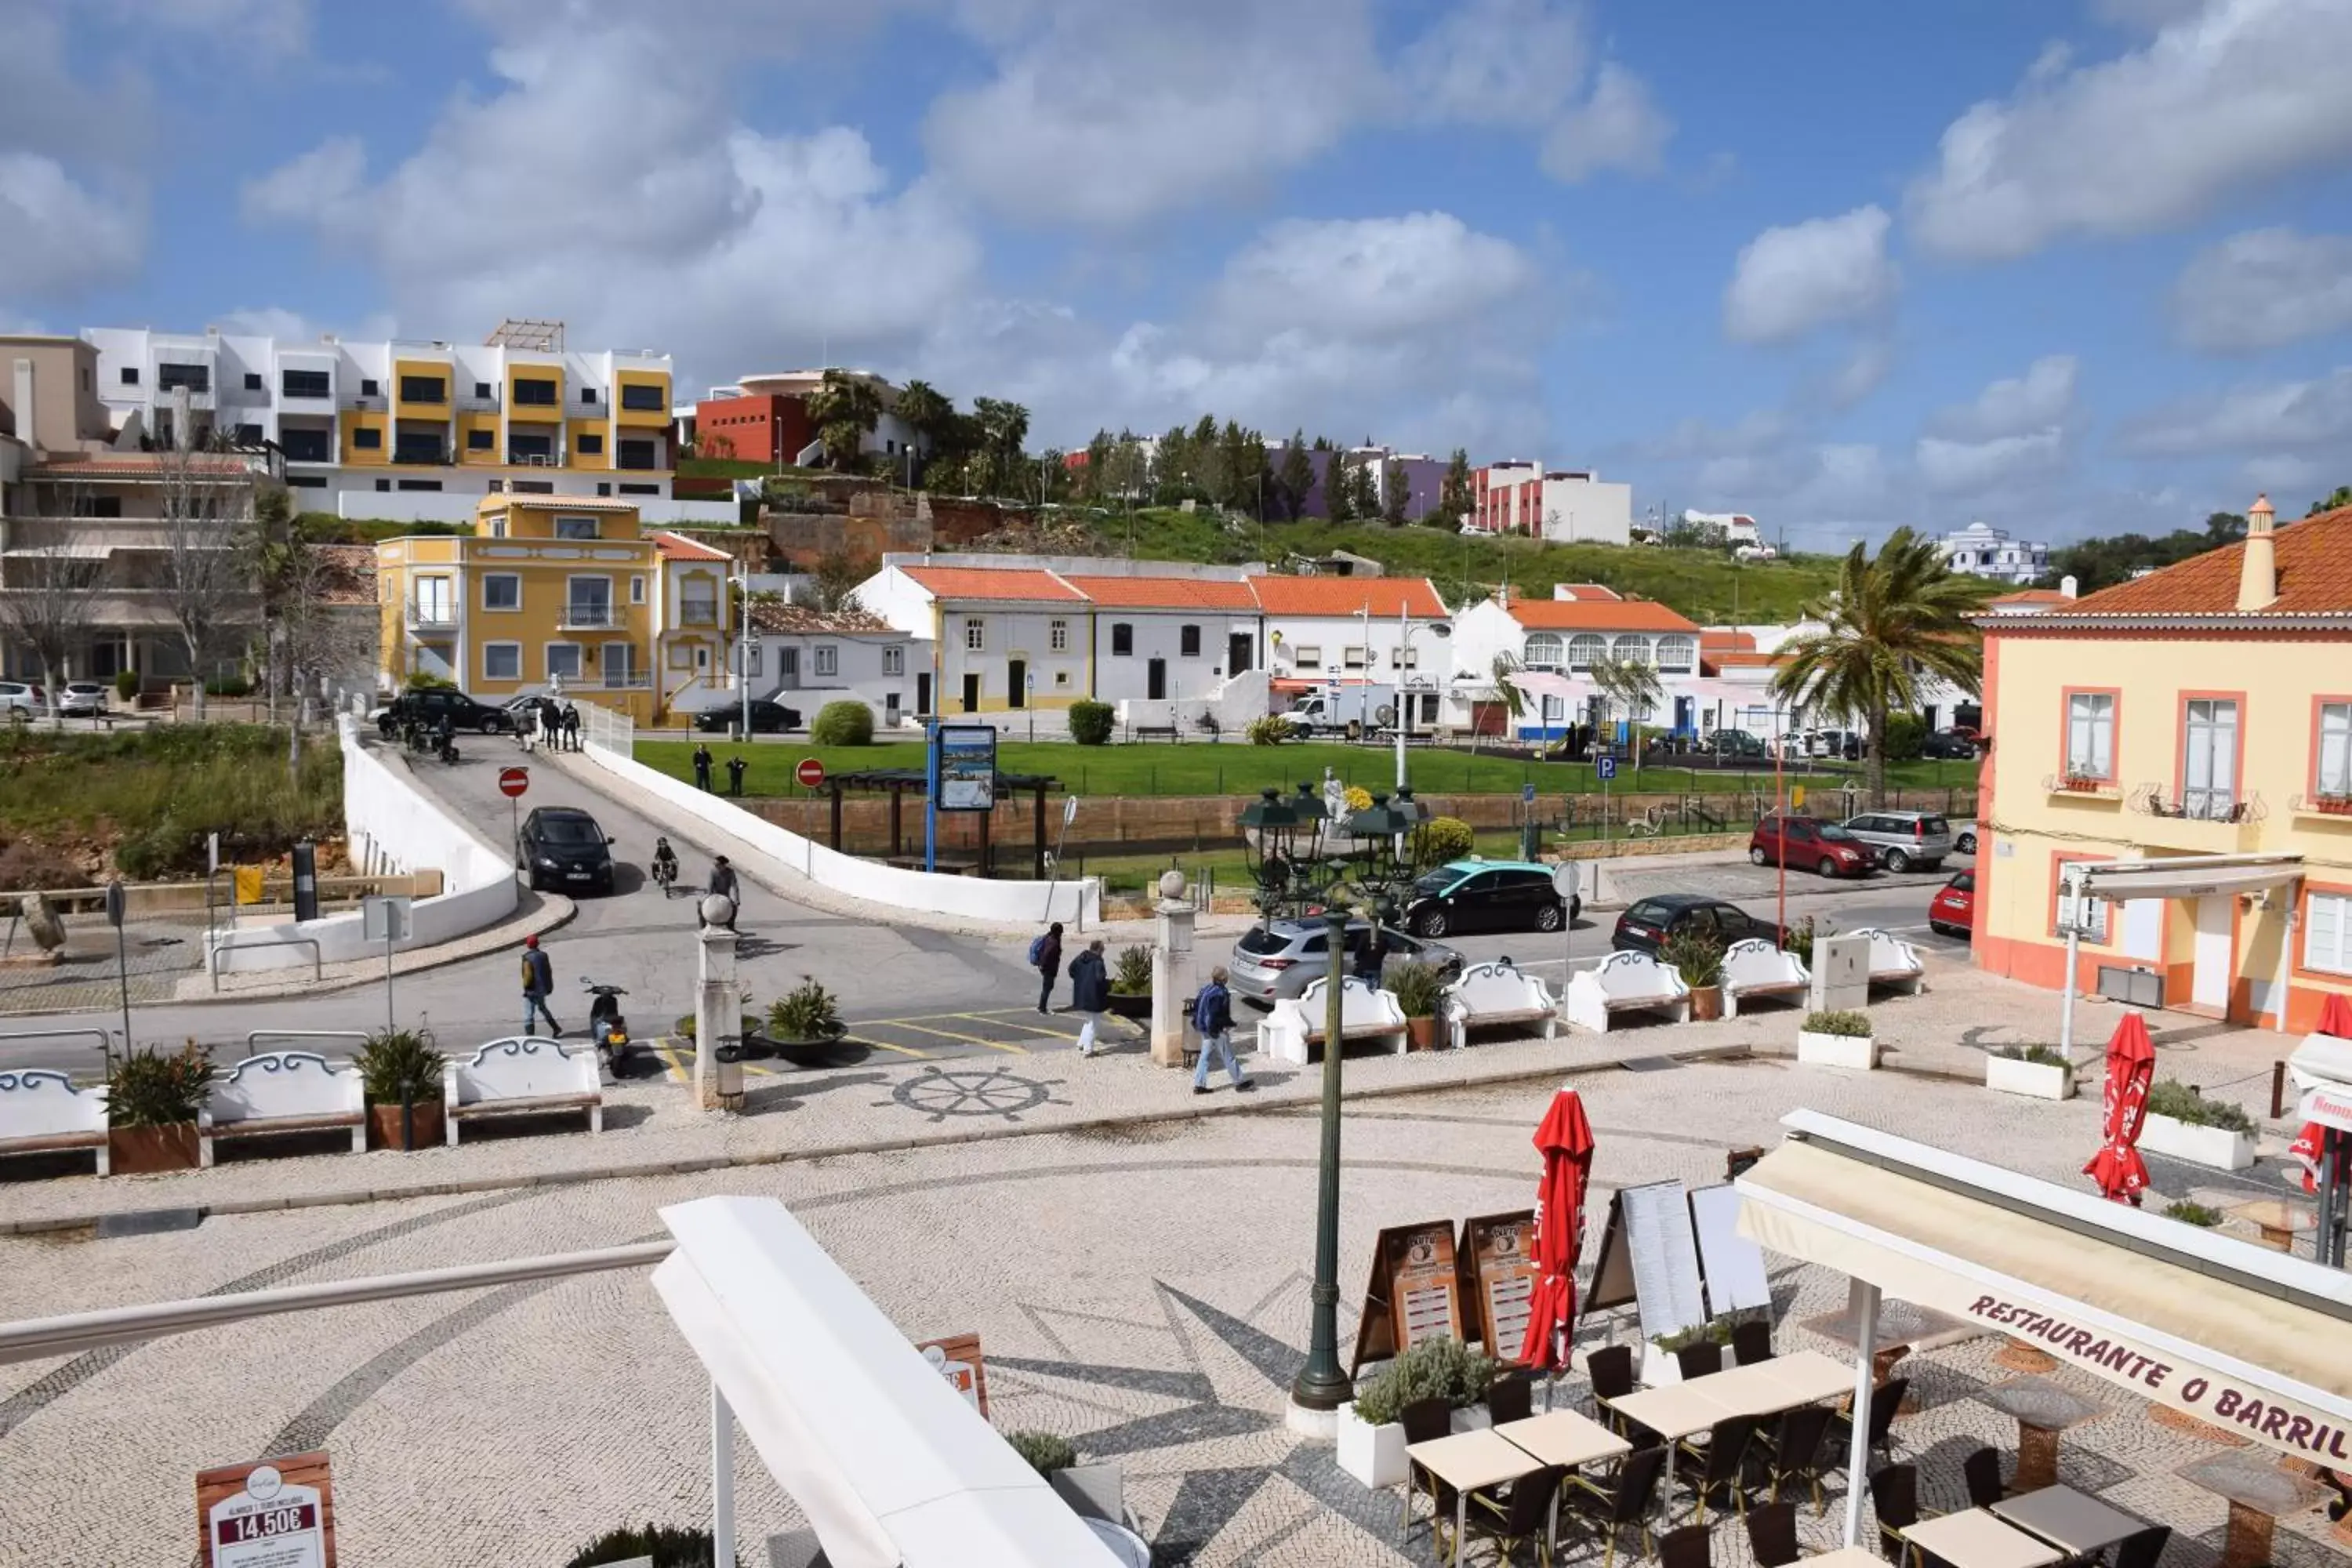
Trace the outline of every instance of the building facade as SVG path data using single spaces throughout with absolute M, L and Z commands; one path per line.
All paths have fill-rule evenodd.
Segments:
M 1448 723 L 1489 731 L 1500 724 L 1494 667 L 1498 655 L 1508 654 L 1528 678 L 1527 708 L 1512 727 L 1517 739 L 1559 740 L 1574 725 L 1606 721 L 1600 694 L 1588 678 L 1594 664 L 1612 659 L 1650 665 L 1659 675 L 1662 699 L 1645 713 L 1614 716 L 1693 733 L 1722 727 L 1709 708 L 1734 694 L 1713 692 L 1701 672 L 1699 626 L 1664 605 L 1652 601 L 1596 598 L 1535 600 L 1507 595 L 1485 599 L 1455 615 L 1453 625 L 1454 684 L 1447 706 Z
M 1402 712 L 1418 729 L 1433 729 L 1444 721 L 1444 701 L 1452 668 L 1451 616 L 1433 584 L 1425 578 L 1280 576 L 1267 574 L 1250 579 L 1263 616 L 1263 644 L 1276 708 L 1287 706 L 1290 700 L 1340 683 L 1361 681 L 1397 687 Z
M 1472 510 L 1466 526 L 1486 533 L 1521 533 L 1559 542 L 1629 544 L 1632 538 L 1632 486 L 1604 482 L 1591 470 L 1545 470 L 1533 462 L 1510 460 L 1472 470 Z
M 745 376 L 730 387 L 716 388 L 695 407 L 690 426 L 698 456 L 780 465 L 799 464 L 820 435 L 808 411 L 808 399 L 823 386 L 827 371 L 814 369 Z M 861 439 L 861 451 L 867 455 L 903 460 L 914 455 L 920 444 L 917 434 L 895 411 L 899 387 L 869 371 L 836 371 L 874 387 L 883 407 L 875 427 Z
M 1935 543 L 1952 571 L 2021 585 L 2034 581 L 2047 574 L 2049 548 L 2045 542 L 2014 540 L 2004 531 L 1996 529 L 1979 521 L 1948 533 Z
M 825 612 L 787 603 L 755 602 L 751 610 L 750 685 L 752 693 L 799 712 L 803 723 L 813 722 L 821 708 L 835 700 L 860 700 L 872 710 L 877 732 L 915 724 L 918 679 L 929 679 L 933 653 L 929 642 L 894 627 L 877 615 L 862 610 Z
M 2034 612 L 1986 615 L 1986 726 L 1996 742 L 1982 769 L 1974 955 L 1990 971 L 2055 988 L 2068 978 L 2059 890 L 2069 875 L 2117 891 L 2081 909 L 2074 984 L 2215 1018 L 2307 1032 L 2328 994 L 2352 991 L 2352 508 L 2274 530 L 2268 502 L 2257 500 L 2246 540 L 2115 587 Z
M 896 628 L 929 642 L 932 668 L 916 673 L 916 712 L 949 716 L 1016 713 L 1034 709 L 1062 712 L 1092 690 L 1090 605 L 1081 594 L 1052 571 L 1030 568 L 921 564 L 930 558 L 888 556 L 880 571 L 857 589 L 858 603 Z

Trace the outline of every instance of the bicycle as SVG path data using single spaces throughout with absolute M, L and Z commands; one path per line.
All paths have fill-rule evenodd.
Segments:
M 677 866 L 674 859 L 667 860 L 657 858 L 652 863 L 651 873 L 653 880 L 661 888 L 666 902 L 672 897 L 672 889 L 677 876 Z

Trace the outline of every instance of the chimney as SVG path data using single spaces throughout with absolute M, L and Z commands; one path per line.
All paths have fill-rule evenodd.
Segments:
M 2062 577 L 2058 591 L 2067 600 L 2077 599 L 2079 589 L 2078 580 L 2074 574 L 2068 574 Z
M 36 409 L 36 378 L 35 361 L 28 356 L 15 359 L 13 369 L 14 423 L 16 437 L 37 454 L 39 447 Z
M 2259 495 L 2248 514 L 2248 531 L 2244 544 L 2236 608 L 2239 613 L 2251 613 L 2266 608 L 2278 598 L 2273 527 L 2274 512 L 2265 495 Z

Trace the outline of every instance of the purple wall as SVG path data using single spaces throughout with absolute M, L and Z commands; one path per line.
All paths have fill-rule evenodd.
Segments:
M 1391 459 L 1391 466 L 1402 469 L 1405 479 L 1408 498 L 1405 514 L 1408 521 L 1417 521 L 1439 502 L 1448 460 L 1432 458 Z M 1325 518 L 1329 515 L 1324 489 L 1333 451 L 1310 449 L 1306 453 L 1316 475 L 1302 508 L 1302 515 Z M 1278 475 L 1288 448 L 1287 442 L 1276 442 L 1268 447 L 1268 466 L 1271 472 Z

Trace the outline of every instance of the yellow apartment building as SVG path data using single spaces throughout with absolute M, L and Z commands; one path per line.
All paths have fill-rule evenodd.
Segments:
M 2059 896 L 2068 868 L 2092 896 L 2078 916 L 2077 986 L 2220 1019 L 2305 1033 L 2329 994 L 2352 992 L 2352 508 L 2277 528 L 2267 500 L 2257 500 L 2246 541 L 2037 614 L 1985 616 L 1984 720 L 1993 745 L 1983 765 L 1974 930 L 1975 962 L 1990 971 L 2057 988 L 2067 976 Z

